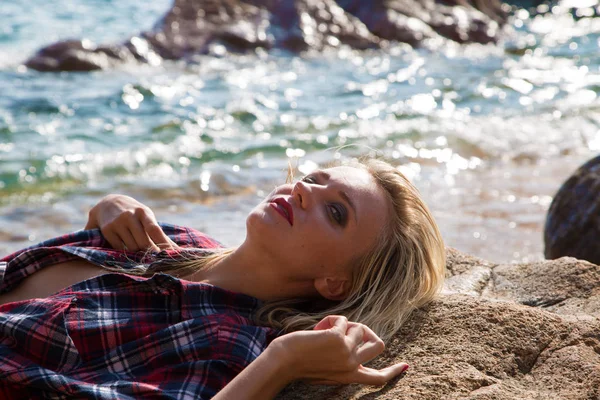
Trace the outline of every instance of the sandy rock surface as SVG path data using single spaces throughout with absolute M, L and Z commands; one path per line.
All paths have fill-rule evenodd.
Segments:
M 388 345 L 386 352 L 371 365 L 382 367 L 394 362 L 404 361 L 410 364 L 409 371 L 382 388 L 350 385 L 336 387 L 314 386 L 298 383 L 289 386 L 278 398 L 287 400 L 300 399 L 532 399 L 600 399 L 600 266 L 570 258 L 524 264 L 494 264 L 448 249 L 448 278 L 443 295 L 436 301 L 414 314 L 405 326 Z

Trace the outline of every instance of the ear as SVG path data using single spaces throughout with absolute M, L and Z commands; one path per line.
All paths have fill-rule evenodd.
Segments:
M 314 280 L 314 284 L 315 288 L 321 296 L 327 299 L 337 301 L 343 300 L 347 296 L 350 284 L 349 280 L 344 278 L 334 277 L 321 277 Z

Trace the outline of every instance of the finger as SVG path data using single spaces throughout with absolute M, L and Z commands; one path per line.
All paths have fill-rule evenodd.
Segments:
M 329 316 L 329 322 L 331 326 L 331 330 L 335 331 L 336 330 L 342 334 L 343 335 L 345 335 L 348 327 L 348 321 L 346 317 L 344 316 Z
M 156 244 L 159 250 L 169 249 L 173 249 L 179 246 L 171 240 L 164 232 L 158 224 L 154 217 L 147 214 L 144 214 L 140 219 L 144 229 L 147 234 L 148 234 L 151 241 Z
M 358 370 L 353 374 L 351 382 L 369 385 L 383 385 L 390 380 L 405 372 L 408 368 L 408 364 L 404 363 L 399 363 L 379 370 L 360 366 Z
M 383 341 L 367 326 L 363 325 L 363 345 L 358 349 L 357 354 L 360 363 L 363 364 L 371 360 L 380 354 L 385 350 L 385 345 Z
M 155 251 L 160 251 L 159 247 L 152 241 L 141 222 L 135 218 L 129 225 L 129 229 L 137 245 L 139 250 L 151 249 Z
M 307 379 L 302 381 L 306 383 L 313 385 L 340 385 L 343 384 L 339 382 L 334 380 L 318 379 Z
M 313 330 L 326 330 L 331 328 L 331 324 L 329 318 L 330 317 L 325 317 L 317 323 Z
M 357 351 L 356 355 L 358 360 L 360 364 L 364 364 L 373 359 L 383 352 L 384 348 L 383 342 L 379 341 L 368 341 L 363 343 Z
M 360 324 L 353 323 L 349 323 L 347 328 L 346 335 L 350 341 L 350 345 L 354 348 L 358 347 L 363 341 L 364 333 L 363 329 L 364 325 Z
M 106 240 L 111 246 L 113 248 L 117 250 L 124 250 L 124 244 L 121 238 L 116 233 L 110 232 L 105 232 L 107 233 L 103 233 L 103 235 Z
M 167 235 L 167 237 L 169 241 L 170 246 L 171 244 L 171 248 L 175 249 L 179 248 L 179 245 L 170 238 Z
M 344 316 L 329 316 L 330 320 L 331 328 L 336 328 L 340 330 L 344 333 L 347 331 L 348 321 L 346 317 Z
M 125 228 L 118 232 L 118 234 L 124 244 L 124 249 L 128 251 L 137 251 L 140 249 L 139 248 L 133 236 L 129 230 L 129 229 Z
M 312 330 L 324 330 L 331 329 L 335 327 L 345 334 L 347 327 L 348 322 L 346 317 L 342 316 L 329 315 L 322 319 Z

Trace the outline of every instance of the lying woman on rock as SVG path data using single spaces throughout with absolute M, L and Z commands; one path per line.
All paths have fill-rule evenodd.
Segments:
M 128 196 L 116 195 L 107 196 L 90 211 L 86 229 L 32 246 L 4 258 L 0 272 L 0 393 L 1 399 L 50 397 L 65 398 L 176 398 L 271 399 L 288 383 L 300 379 L 320 383 L 357 383 L 381 385 L 408 368 L 403 362 L 377 371 L 362 365 L 383 352 L 385 340 L 395 333 L 411 311 L 432 299 L 442 284 L 445 270 L 445 248 L 435 222 L 416 190 L 397 169 L 381 161 L 368 160 L 363 163 L 317 170 L 295 183 L 280 185 L 248 215 L 246 240 L 236 249 L 223 248 L 214 240 L 192 229 L 157 223 L 151 210 Z

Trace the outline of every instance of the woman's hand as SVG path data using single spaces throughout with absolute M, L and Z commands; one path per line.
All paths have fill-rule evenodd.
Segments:
M 404 363 L 396 364 L 380 370 L 364 367 L 363 364 L 380 354 L 384 349 L 384 345 L 380 338 L 370 329 L 362 324 L 350 322 L 343 316 L 328 316 L 319 322 L 312 331 L 298 331 L 284 335 L 274 340 L 263 353 L 221 390 L 213 399 L 218 400 L 260 400 L 273 399 L 279 391 L 294 380 L 304 379 L 314 383 L 340 384 L 357 383 L 372 385 L 382 385 L 407 369 L 408 365 Z
M 344 316 L 328 316 L 319 322 L 312 331 L 299 331 L 284 335 L 274 341 L 269 347 L 274 346 L 279 357 L 283 357 L 289 367 L 288 371 L 292 374 L 291 379 L 305 379 L 312 383 L 331 384 L 341 384 L 356 383 L 374 385 L 381 385 L 405 371 L 409 366 L 404 363 L 399 363 L 380 370 L 364 367 L 363 364 L 378 356 L 385 348 L 383 341 L 368 327 L 359 323 L 349 322 Z
M 154 214 L 151 209 L 131 197 L 123 195 L 109 195 L 104 198 L 90 210 L 88 220 L 85 229 L 99 228 L 105 238 L 115 249 L 131 251 L 148 250 L 160 251 L 162 249 L 169 249 L 178 247 L 162 230 L 158 224 Z

